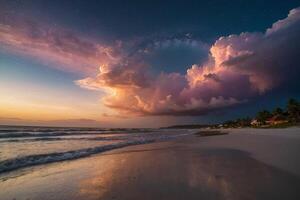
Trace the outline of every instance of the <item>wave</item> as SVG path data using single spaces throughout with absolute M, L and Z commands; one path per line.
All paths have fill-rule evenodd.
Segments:
M 48 133 L 54 132 L 58 132 L 56 131 L 63 132 L 97 132 L 101 131 L 106 132 L 104 131 L 111 132 L 116 132 L 120 131 L 125 132 L 123 131 L 135 132 L 139 131 L 143 132 L 151 130 L 155 130 L 154 129 L 148 128 L 90 128 L 86 127 L 80 128 L 76 128 L 56 127 L 40 127 L 20 126 L 6 126 L 0 125 L 0 134 L 5 133 L 17 133 L 28 132 L 37 133 L 50 132 Z
M 86 135 L 99 135 L 112 134 L 131 133 L 140 133 L 155 132 L 155 130 L 129 130 L 125 131 L 115 130 L 108 130 L 102 131 L 104 130 L 100 131 L 65 131 L 63 132 L 59 131 L 47 132 L 49 131 L 43 132 L 31 132 L 27 131 L 19 132 L 10 132 L 0 133 L 0 139 L 3 138 L 15 138 L 34 137 L 42 137 L 61 136 L 67 136 Z
M 42 127 L 6 127 L 6 126 L 4 127 L 0 125 L 0 133 L 17 132 L 48 132 L 65 131 L 107 131 L 112 129 L 94 128 L 69 128 L 59 127 L 55 128 L 51 127 L 52 128 Z
M 149 137 L 155 138 L 159 136 L 161 136 L 156 132 L 151 132 L 147 133 L 139 134 L 141 133 L 135 133 L 123 135 L 118 135 L 115 133 L 110 136 L 105 136 L 105 134 L 99 134 L 102 136 L 97 136 L 89 137 L 87 136 L 97 135 L 95 134 L 83 134 L 82 133 L 83 137 L 60 137 L 61 135 L 51 135 L 51 137 L 45 136 L 45 135 L 41 137 L 36 135 L 33 139 L 31 136 L 3 138 L 0 137 L 0 143 L 5 143 L 10 142 L 8 143 L 17 142 L 27 142 L 48 141 L 54 141 L 75 140 L 79 140 L 100 141 L 109 141 L 135 139 L 139 139 L 143 137 L 146 137 L 151 138 Z M 67 135 L 68 136 L 75 136 L 73 135 Z M 66 136 L 65 134 L 61 136 Z
M 76 140 L 76 141 L 80 140 L 80 141 L 84 140 L 93 141 L 108 141 L 123 140 L 128 138 L 121 136 L 112 136 L 110 137 L 98 137 L 94 138 L 84 137 L 67 138 L 53 137 L 47 137 L 25 138 L 12 138 L 14 139 L 8 138 L 0 138 L 0 143 L 20 143 L 29 142 L 50 141 L 72 141 Z
M 63 161 L 76 159 L 86 157 L 95 154 L 114 149 L 116 149 L 128 146 L 135 145 L 150 143 L 158 141 L 161 141 L 182 136 L 192 134 L 190 133 L 183 133 L 185 134 L 171 135 L 169 136 L 163 135 L 156 138 L 140 138 L 139 140 L 135 140 L 106 145 L 91 148 L 87 148 L 78 150 L 63 152 L 54 153 L 46 154 L 32 155 L 20 157 L 17 158 L 0 161 L 0 173 L 7 172 L 26 167 L 50 163 Z
M 42 137 L 59 136 L 68 136 L 79 135 L 83 135 L 87 134 L 92 135 L 105 134 L 102 132 L 93 133 L 85 132 L 61 132 L 43 133 L 31 133 L 25 132 L 19 133 L 13 132 L 15 133 L 10 133 L 0 134 L 0 138 L 16 138 L 33 137 Z

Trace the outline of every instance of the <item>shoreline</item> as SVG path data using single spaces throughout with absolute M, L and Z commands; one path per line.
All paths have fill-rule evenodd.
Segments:
M 300 135 L 296 133 L 299 129 L 289 129 L 289 133 L 283 133 L 277 128 L 271 133 L 265 130 L 258 133 L 253 130 L 230 129 L 230 134 L 208 137 L 199 137 L 192 135 L 168 141 L 126 147 L 109 151 L 81 159 L 32 167 L 13 173 L 6 174 L 7 180 L 2 174 L 0 184 L 0 195 L 4 200 L 19 199 L 43 199 L 47 200 L 54 199 L 88 199 L 165 199 L 287 199 L 300 199 L 300 172 L 300 161 L 298 154 L 300 150 Z

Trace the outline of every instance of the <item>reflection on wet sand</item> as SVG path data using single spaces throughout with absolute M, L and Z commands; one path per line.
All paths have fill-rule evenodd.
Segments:
M 107 157 L 103 156 L 104 161 L 101 166 L 102 170 L 97 170 L 97 169 L 90 171 L 90 175 L 86 178 L 83 179 L 79 181 L 79 191 L 78 189 L 79 194 L 78 195 L 82 197 L 84 200 L 84 198 L 89 199 L 98 199 L 102 197 L 106 193 L 110 190 L 111 183 L 114 181 L 114 174 L 115 176 L 117 170 L 126 162 L 126 158 L 122 158 L 121 160 L 116 160 L 115 158 Z M 100 167 L 99 164 L 98 167 Z
M 112 154 L 116 160 L 113 165 L 107 164 L 109 170 L 94 176 L 93 178 L 84 180 L 84 184 L 81 184 L 81 191 L 88 191 L 90 195 L 99 199 L 181 199 L 185 198 L 190 199 L 246 199 L 300 199 L 300 194 L 297 190 L 300 186 L 300 179 L 290 174 L 259 162 L 252 158 L 246 153 L 238 150 L 222 149 L 199 149 L 191 148 L 187 145 L 173 144 L 170 147 L 161 149 L 156 147 L 163 144 L 146 145 L 142 147 L 133 147 L 126 153 Z
M 184 199 L 223 199 L 230 200 L 241 199 L 245 200 L 260 199 L 300 199 L 300 178 L 289 173 L 259 162 L 243 151 L 226 148 L 205 148 L 198 144 L 201 139 L 194 137 L 181 141 L 174 141 L 128 147 L 92 157 L 59 164 L 52 164 L 29 171 L 19 177 L 0 181 L 0 189 L 3 200 L 16 198 L 17 199 L 70 199 L 75 200 L 83 199 L 88 200 L 101 199 L 144 200 L 163 199 L 169 200 Z

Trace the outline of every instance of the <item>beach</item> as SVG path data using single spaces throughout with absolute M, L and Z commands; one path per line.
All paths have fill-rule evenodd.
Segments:
M 286 129 L 233 129 L 221 130 L 230 134 L 224 135 L 201 137 L 192 134 L 166 141 L 130 146 L 100 153 L 79 159 L 34 166 L 0 174 L 0 200 L 42 199 L 46 200 L 63 199 L 81 200 L 106 199 L 115 199 L 134 200 L 143 199 L 147 200 L 160 199 L 170 200 L 179 199 L 224 199 L 228 200 L 241 199 L 247 200 L 254 199 L 300 199 L 300 133 L 300 128 L 290 128 Z

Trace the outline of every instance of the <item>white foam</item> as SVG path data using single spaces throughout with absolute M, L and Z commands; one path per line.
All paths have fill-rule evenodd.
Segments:
M 95 154 L 110 150 L 124 147 L 132 145 L 144 144 L 153 142 L 158 141 L 168 140 L 169 139 L 187 135 L 192 134 L 192 132 L 184 132 L 186 133 L 179 132 L 181 133 L 170 135 L 156 135 L 154 134 L 143 137 L 134 137 L 130 140 L 113 144 L 106 145 L 76 150 L 64 152 L 51 153 L 47 154 L 31 155 L 27 156 L 19 157 L 12 159 L 4 160 L 0 162 L 0 173 L 6 172 L 14 170 L 21 168 L 37 165 L 45 164 L 49 163 L 62 161 L 76 159 L 89 156 Z

